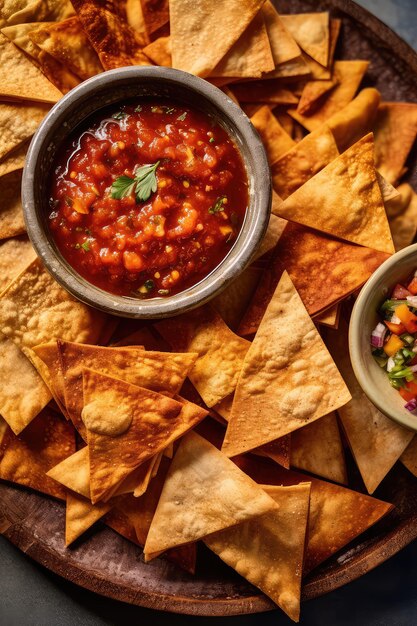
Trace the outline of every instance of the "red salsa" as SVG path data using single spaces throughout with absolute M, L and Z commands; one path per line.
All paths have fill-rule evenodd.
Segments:
M 49 222 L 56 244 L 64 257 L 79 274 L 98 287 L 115 294 L 144 298 L 169 296 L 195 284 L 210 273 L 227 255 L 241 228 L 248 202 L 248 179 L 240 154 L 226 131 L 207 114 L 175 103 L 140 101 L 102 111 L 74 134 L 56 160 L 50 185 Z

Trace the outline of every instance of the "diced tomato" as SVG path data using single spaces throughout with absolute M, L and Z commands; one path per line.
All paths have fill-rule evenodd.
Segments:
M 399 391 L 404 400 L 409 401 L 417 397 L 417 383 L 413 381 L 405 383 L 405 386 L 400 388 Z
M 405 326 L 401 323 L 397 324 L 392 322 L 386 321 L 385 322 L 385 323 L 387 327 L 390 331 L 396 335 L 400 335 L 403 334 L 406 330 Z
M 411 293 L 407 288 L 402 285 L 397 283 L 393 290 L 392 297 L 394 299 L 400 299 L 398 300 L 406 299 L 407 296 L 411 295 Z
M 412 313 L 406 304 L 401 304 L 400 306 L 396 307 L 394 311 L 395 315 L 399 318 L 406 329 L 409 333 L 413 334 L 417 332 L 417 316 Z
M 408 287 L 408 289 L 412 295 L 417 295 L 417 277 L 413 277 L 413 278 L 409 284 Z

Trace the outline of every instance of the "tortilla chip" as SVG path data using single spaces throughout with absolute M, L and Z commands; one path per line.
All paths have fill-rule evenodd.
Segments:
M 300 607 L 301 580 L 304 556 L 310 495 L 310 482 L 289 487 L 265 486 L 265 491 L 279 504 L 279 509 L 209 536 L 203 542 L 226 563 L 267 595 L 294 621 L 299 621 Z
M 134 526 L 127 515 L 119 508 L 115 507 L 105 516 L 104 521 L 106 524 L 116 532 L 136 545 L 140 546 L 140 543 L 138 542 Z
M 0 239 L 11 237 L 24 233 L 26 229 L 23 216 L 20 192 L 22 176 L 22 171 L 18 170 L 5 175 L 0 178 Z
M 373 525 L 393 509 L 392 505 L 377 499 L 302 473 L 286 470 L 276 465 L 246 455 L 235 459 L 238 466 L 246 473 L 257 482 L 263 485 L 267 484 L 288 486 L 311 481 L 310 509 L 308 524 L 308 532 L 307 545 L 303 573 L 305 575 Z
M 47 370 L 48 385 L 61 411 L 66 415 L 64 381 L 60 358 L 57 343 L 56 341 L 45 344 L 42 344 L 38 346 L 34 346 L 33 349 L 37 357 L 44 363 Z
M 400 460 L 403 464 L 413 475 L 417 477 L 417 441 L 415 435 L 401 456 Z
M 202 77 L 209 75 L 231 48 L 253 19 L 261 7 L 264 0 L 230 0 L 226 3 L 214 3 L 210 0 L 200 0 L 198 4 L 185 0 L 170 0 L 170 19 L 172 62 L 174 68 L 183 70 Z
M 249 266 L 238 278 L 231 283 L 227 289 L 222 292 L 211 301 L 211 304 L 229 328 L 235 332 L 255 291 L 262 274 L 262 270 L 253 266 Z
M 275 66 L 267 31 L 261 10 L 253 19 L 239 38 L 212 71 L 210 76 L 222 77 L 256 78 L 267 72 L 274 70 Z
M 282 234 L 288 222 L 283 219 L 271 214 L 267 230 L 258 250 L 254 257 L 254 261 L 266 254 L 274 249 Z M 272 208 L 276 202 L 277 203 L 281 202 L 282 200 L 274 190 L 272 193 Z
M 145 326 L 130 334 L 124 337 L 111 346 L 116 347 L 128 347 L 137 348 L 142 347 L 147 351 L 151 351 L 162 352 L 169 351 L 169 347 L 167 343 L 163 341 L 161 337 L 149 326 Z
M 348 402 L 350 394 L 308 313 L 287 272 L 284 272 L 246 356 L 236 390 L 231 415 L 222 449 L 227 456 L 234 456 L 253 449 L 283 436 L 317 419 Z M 320 368 L 312 366 L 320 361 Z
M 257 455 L 267 457 L 289 470 L 290 465 L 290 458 L 291 436 L 287 435 L 253 450 L 252 452 Z
M 310 115 L 302 115 L 296 111 L 289 110 L 289 114 L 309 131 L 313 131 L 348 104 L 353 99 L 365 73 L 369 64 L 369 61 L 336 61 L 334 64 L 334 69 L 332 77 L 338 83 L 321 102 L 321 106 Z
M 0 103 L 0 159 L 22 144 L 27 139 L 33 135 L 40 123 L 49 111 L 50 106 L 46 104 L 14 103 L 12 104 Z
M 153 63 L 160 66 L 168 67 L 172 67 L 172 60 L 171 51 L 170 36 L 161 37 L 152 42 L 145 47 L 143 51 L 150 60 Z
M 263 81 L 252 81 L 244 83 L 232 85 L 231 89 L 238 101 L 243 103 L 260 102 L 272 104 L 284 104 L 289 105 L 298 103 L 297 97 L 289 89 L 282 87 L 282 81 L 267 80 L 269 81 L 261 80 Z
M 333 136 L 327 126 L 324 125 L 306 136 L 289 151 L 272 165 L 271 170 L 274 189 L 281 198 L 285 199 L 326 166 L 333 161 L 339 156 L 339 152 Z M 280 203 L 276 203 L 271 210 L 277 215 L 280 211 Z
M 145 29 L 149 37 L 169 22 L 169 0 L 140 0 L 136 3 L 141 6 Z
M 145 24 L 141 2 L 137 0 L 126 0 L 126 18 L 128 23 L 133 29 L 142 34 L 146 34 Z
M 68 492 L 66 496 L 65 542 L 65 545 L 68 546 L 81 536 L 85 532 L 96 522 L 104 516 L 112 508 L 112 504 L 102 503 L 92 505 L 90 501 L 76 494 Z
M 269 163 L 272 164 L 279 159 L 292 148 L 296 145 L 292 139 L 283 128 L 277 119 L 272 113 L 269 107 L 265 105 L 261 108 L 251 117 L 251 121 L 260 135 L 268 156 Z
M 408 183 L 404 183 L 399 185 L 397 189 L 399 196 L 390 200 L 390 201 L 386 203 L 386 209 L 387 217 L 391 223 L 392 219 L 405 212 L 406 208 L 409 206 L 414 194 L 414 190 Z
M 165 396 L 101 374 L 85 368 L 83 375 L 83 386 L 84 406 L 82 415 L 87 431 L 87 438 L 89 450 L 91 500 L 93 504 L 107 497 L 114 486 L 118 484 L 140 465 L 158 453 L 204 418 L 208 414 L 205 410 L 189 402 L 180 403 Z
M 0 413 L 8 423 L 13 432 L 17 435 L 35 418 L 51 399 L 51 393 L 44 383 L 31 363 L 16 345 L 0 332 L 0 376 L 2 383 L 0 390 Z
M 78 18 L 75 16 L 64 21 L 54 24 L 50 24 L 36 28 L 29 34 L 29 38 L 39 47 L 65 66 L 72 72 L 78 76 L 83 80 L 87 79 L 103 71 L 103 68 L 97 55 L 81 25 Z
M 68 93 L 72 89 L 81 83 L 81 79 L 68 69 L 68 68 L 46 52 L 40 49 L 38 60 L 42 71 L 49 80 L 64 94 Z
M 341 307 L 340 303 L 339 303 L 332 306 L 328 309 L 314 318 L 314 322 L 322 325 L 337 329 L 338 327 L 340 317 Z
M 336 80 L 328 79 L 330 80 L 319 80 L 309 81 L 305 84 L 297 109 L 300 114 L 309 114 L 314 108 L 320 104 L 319 101 L 322 96 L 332 90 L 337 84 Z
M 234 391 L 249 343 L 236 335 L 230 330 L 213 308 L 207 305 L 185 314 L 159 322 L 154 326 L 165 340 L 171 345 L 172 349 L 178 352 L 194 352 L 198 354 L 197 360 L 188 373 L 189 378 L 208 407 L 213 406 Z
M 23 144 L 11 152 L 0 161 L 0 177 L 15 171 L 20 170 L 24 167 L 28 146 L 28 142 L 24 142 Z
M 40 53 L 40 49 L 37 45 L 33 43 L 28 34 L 39 27 L 47 26 L 54 23 L 52 22 L 34 22 L 36 23 L 18 24 L 0 29 L 3 35 L 4 35 L 27 55 L 31 60 L 33 64 L 39 67 L 38 58 Z
M 240 523 L 277 508 L 275 502 L 257 485 L 211 444 L 194 432 L 190 432 L 182 440 L 169 469 L 152 523 L 147 536 L 144 550 L 145 560 L 148 561 L 167 549 L 196 541 L 208 535 Z
M 285 27 L 291 34 L 300 47 L 311 57 L 323 66 L 327 68 L 329 56 L 329 12 L 323 12 L 321 13 L 307 13 L 291 15 L 281 15 L 282 21 Z
M 412 439 L 413 433 L 407 429 L 400 426 L 384 415 L 368 400 L 357 381 L 352 368 L 347 348 L 348 342 L 348 323 L 342 318 L 338 331 L 327 330 L 325 338 L 326 343 L 342 374 L 352 395 L 351 401 L 338 410 L 344 431 L 368 493 L 372 494 L 402 454 Z
M 286 29 L 280 17 L 271 1 L 267 0 L 261 9 L 265 22 L 275 65 L 279 65 L 300 56 L 301 51 L 294 39 Z
M 334 57 L 337 44 L 341 28 L 342 22 L 341 18 L 331 18 L 329 26 L 329 35 L 330 39 L 329 44 L 329 54 L 328 67 L 333 67 Z
M 149 65 L 147 58 L 142 52 L 142 48 L 148 43 L 147 39 L 132 29 L 125 20 L 122 6 L 115 0 L 106 0 L 105 7 L 100 0 L 72 0 L 73 5 L 84 30 L 97 54 L 105 71 L 129 65 Z
M 9 286 L 0 296 L 0 325 L 4 334 L 8 337 L 36 364 L 38 358 L 32 348 L 37 345 L 48 342 L 59 337 L 64 340 L 84 342 L 96 340 L 102 329 L 107 318 L 104 314 L 88 307 L 72 297 L 64 289 L 60 287 L 43 267 L 40 261 L 36 258 Z
M 404 212 L 390 220 L 390 228 L 396 252 L 413 243 L 415 237 L 417 232 L 417 195 L 413 193 L 412 197 Z
M 45 475 L 48 470 L 75 451 L 75 443 L 74 430 L 67 421 L 46 407 L 17 438 L 9 429 L 6 435 L 4 454 L 0 461 L 0 478 L 26 486 L 41 492 L 65 500 L 65 490 L 53 480 Z
M 375 144 L 375 159 L 376 167 L 380 172 L 390 183 L 395 184 L 400 177 L 403 168 L 409 153 L 414 143 L 417 133 L 417 104 L 400 102 L 383 102 L 379 106 L 374 126 Z
M 337 415 L 333 412 L 306 426 L 293 432 L 291 438 L 291 465 L 297 468 L 338 483 L 347 484 L 347 473 L 343 447 L 337 421 Z
M 2 2 L 0 9 L 0 24 L 6 23 L 11 25 L 25 22 L 48 21 L 46 20 L 58 21 L 72 15 L 74 11 L 72 6 L 70 0 L 49 0 L 45 1 L 29 0 L 10 0 L 7 2 Z
M 0 32 L 0 97 L 4 99 L 30 100 L 51 103 L 55 103 L 62 97 L 62 93 L 57 89 L 50 82 L 38 68 L 4 35 Z
M 376 174 L 381 193 L 383 200 L 385 205 L 393 200 L 397 200 L 401 195 L 399 191 L 392 185 L 377 171 Z
M 26 236 L 16 237 L 0 242 L 0 294 L 7 287 L 20 272 L 24 270 L 27 265 L 37 256 L 29 240 Z M 0 186 L 1 189 L 1 181 Z
M 310 75 L 311 71 L 309 66 L 305 60 L 303 54 L 301 55 L 278 65 L 276 67 L 273 71 L 263 75 L 263 78 L 268 80 L 275 79 L 293 78 L 297 77 L 301 78 Z
M 108 348 L 91 345 L 84 345 L 67 342 L 59 342 L 59 350 L 64 381 L 65 393 L 65 405 L 70 417 L 80 434 L 85 437 L 85 431 L 81 416 L 83 405 L 83 398 L 82 391 L 83 387 L 82 376 L 83 368 L 89 368 L 109 376 L 113 376 L 130 384 L 149 388 L 154 391 L 162 391 L 166 394 L 173 396 L 179 391 L 188 372 L 194 363 L 196 354 L 174 354 L 155 352 L 147 352 L 140 348 L 136 349 L 128 348 Z
M 393 253 L 394 249 L 380 189 L 377 180 L 373 156 L 373 139 L 371 133 L 360 140 L 309 180 L 282 203 L 278 205 L 276 212 L 279 216 L 300 223 L 360 245 L 371 247 L 382 252 Z M 278 187 L 277 192 L 282 194 Z

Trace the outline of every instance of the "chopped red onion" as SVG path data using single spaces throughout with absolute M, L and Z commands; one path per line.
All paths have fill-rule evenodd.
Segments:
M 406 297 L 407 302 L 411 305 L 410 306 L 417 308 L 417 297 L 416 295 L 412 295 Z
M 401 322 L 400 318 L 393 313 L 390 321 L 393 323 L 398 324 L 402 323 Z
M 405 404 L 405 408 L 411 412 L 417 409 L 417 400 L 414 398 Z
M 374 347 L 379 348 L 383 347 L 385 335 L 387 331 L 387 329 L 382 323 L 378 323 L 374 330 L 372 331 L 371 338 L 371 345 Z

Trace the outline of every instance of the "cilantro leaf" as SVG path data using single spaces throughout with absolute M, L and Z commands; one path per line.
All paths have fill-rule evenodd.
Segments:
M 209 214 L 216 214 L 220 212 L 224 211 L 224 201 L 226 200 L 226 196 L 222 196 L 218 198 L 217 199 L 215 203 L 215 204 L 211 206 L 208 210 Z
M 81 244 L 81 248 L 86 252 L 88 252 L 90 250 L 89 243 L 90 242 L 86 241 Z
M 178 115 L 177 120 L 182 121 L 186 120 L 187 112 L 185 112 L 183 113 L 179 116 Z
M 160 161 L 157 161 L 155 164 L 145 165 L 136 168 L 134 178 L 127 176 L 119 176 L 113 183 L 111 189 L 111 196 L 115 199 L 121 199 L 130 195 L 134 190 L 137 203 L 148 200 L 152 193 L 156 191 L 157 187 L 156 170 L 159 165 Z
M 126 176 L 119 176 L 113 183 L 111 189 L 111 194 L 112 198 L 117 199 L 121 199 L 130 195 L 133 191 L 135 187 L 136 183 L 136 179 Z

